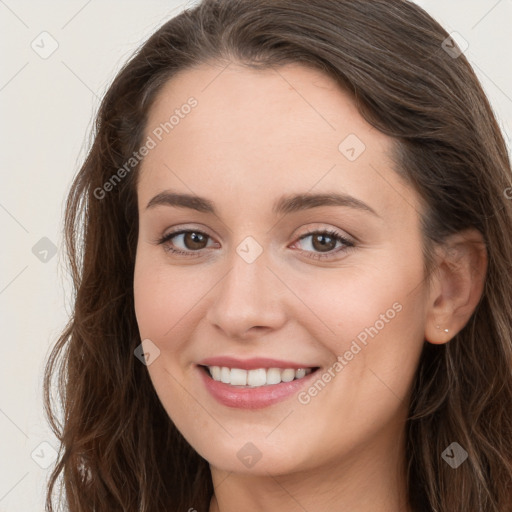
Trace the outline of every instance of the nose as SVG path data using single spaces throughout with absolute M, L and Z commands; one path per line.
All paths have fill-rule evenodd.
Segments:
M 221 280 L 215 288 L 215 292 L 206 316 L 207 320 L 227 337 L 235 339 L 247 340 L 278 329 L 285 323 L 285 309 L 284 302 L 286 292 L 283 285 L 276 276 L 274 271 L 269 268 L 265 252 L 254 261 L 249 263 L 234 251 L 230 263 L 230 269 Z

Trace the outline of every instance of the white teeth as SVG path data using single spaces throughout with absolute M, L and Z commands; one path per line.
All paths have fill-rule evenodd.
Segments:
M 291 382 L 295 377 L 295 370 L 293 369 L 286 369 L 282 371 L 281 378 L 283 382 Z
M 221 368 L 217 366 L 213 366 L 215 367 L 210 367 L 210 371 L 214 380 L 219 381 L 221 381 Z
M 281 370 L 277 368 L 271 368 L 267 370 L 266 383 L 267 385 L 271 385 L 280 383 L 281 381 Z
M 228 384 L 231 382 L 231 371 L 230 369 L 226 367 L 222 367 L 221 370 L 221 382 Z
M 233 385 L 238 385 L 243 386 L 247 385 L 247 376 L 248 372 L 242 369 L 232 368 L 230 374 L 230 384 Z
M 267 377 L 265 368 L 250 370 L 247 373 L 247 385 L 255 387 L 256 386 L 261 386 L 266 384 Z
M 295 378 L 299 379 L 300 378 L 304 377 L 306 374 L 306 370 L 304 369 L 297 369 L 295 373 Z
M 290 382 L 296 379 L 300 379 L 311 373 L 312 369 L 287 369 L 271 368 L 267 369 L 263 368 L 248 370 L 233 368 L 214 366 L 208 366 L 211 375 L 214 380 L 235 386 L 239 386 L 258 387 L 266 385 L 274 385 L 283 382 Z

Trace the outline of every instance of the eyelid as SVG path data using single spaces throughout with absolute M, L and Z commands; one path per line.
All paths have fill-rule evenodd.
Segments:
M 346 236 L 334 228 L 324 228 L 318 227 L 316 228 L 310 228 L 302 234 L 294 237 L 293 245 L 305 238 L 319 234 L 327 235 L 342 243 L 342 247 L 324 253 L 312 251 L 301 251 L 307 254 L 309 259 L 334 259 L 336 254 L 355 248 L 356 242 L 352 236 Z M 195 250 L 185 250 L 168 247 L 165 246 L 171 239 L 180 235 L 192 232 L 203 235 L 212 241 L 213 237 L 201 229 L 196 229 L 193 227 L 180 227 L 175 230 L 166 233 L 160 238 L 154 241 L 154 244 L 163 245 L 166 252 L 177 255 L 183 255 L 186 257 L 200 257 L 206 248 Z
M 189 232 L 193 232 L 202 234 L 212 239 L 216 238 L 207 232 L 206 228 L 180 224 L 176 227 L 172 228 L 168 228 L 165 230 L 163 235 L 153 240 L 153 244 L 159 244 L 173 236 Z
M 306 236 L 318 233 L 331 233 L 337 237 L 344 239 L 348 242 L 355 244 L 359 242 L 357 238 L 343 230 L 339 228 L 329 225 L 317 223 L 313 223 L 312 227 L 307 227 L 305 231 L 301 234 L 293 234 L 294 238 L 298 240 Z
M 356 243 L 343 234 L 332 228 L 316 229 L 311 229 L 307 232 L 299 236 L 293 244 L 294 245 L 298 242 L 308 237 L 320 234 L 325 235 L 334 239 L 336 243 L 340 242 L 342 246 L 326 252 L 302 251 L 307 254 L 309 259 L 324 260 L 334 260 L 339 253 L 344 253 L 356 247 Z
M 196 229 L 188 227 L 182 227 L 175 230 L 165 233 L 164 235 L 153 242 L 156 245 L 162 245 L 167 252 L 195 257 L 200 256 L 204 249 L 196 250 L 185 250 L 166 247 L 165 243 L 168 243 L 171 239 L 180 235 L 185 234 L 192 232 L 197 233 L 203 235 L 211 240 L 215 239 L 210 235 L 201 229 Z

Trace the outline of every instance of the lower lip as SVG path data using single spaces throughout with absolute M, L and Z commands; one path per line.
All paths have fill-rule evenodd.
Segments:
M 282 401 L 297 393 L 302 387 L 310 381 L 317 372 L 314 371 L 302 378 L 273 385 L 266 385 L 259 387 L 237 387 L 217 381 L 210 377 L 203 367 L 198 366 L 199 371 L 207 389 L 217 401 L 226 406 L 234 408 L 249 409 L 256 409 L 263 408 Z

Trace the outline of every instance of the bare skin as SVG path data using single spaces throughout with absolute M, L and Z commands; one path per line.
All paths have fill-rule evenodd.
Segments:
M 148 369 L 157 394 L 173 422 L 196 451 L 209 462 L 215 489 L 209 512 L 304 511 L 411 512 L 406 496 L 404 429 L 411 387 L 424 342 L 446 343 L 466 324 L 481 295 L 486 262 L 484 252 L 478 249 L 479 235 L 472 231 L 451 237 L 451 251 L 438 251 L 439 270 L 428 287 L 424 274 L 420 225 L 421 202 L 416 192 L 398 178 L 391 156 L 393 141 L 364 122 L 348 95 L 323 73 L 293 64 L 274 70 L 254 71 L 232 63 L 226 68 L 206 64 L 180 74 L 164 86 L 149 114 L 146 137 L 192 95 L 199 102 L 144 158 L 138 183 L 139 235 L 134 280 L 135 308 L 142 339 L 149 339 L 161 352 Z M 215 400 L 204 385 L 197 365 L 203 358 L 228 355 L 242 359 L 268 357 L 319 367 L 318 376 L 331 372 L 331 380 L 315 395 L 306 388 L 279 403 L 253 410 L 229 407 Z M 368 208 L 329 204 L 276 215 L 272 206 L 284 195 L 329 193 L 350 194 Z M 152 198 L 164 191 L 202 196 L 214 204 L 215 214 L 162 204 L 146 207 Z M 263 252 L 249 264 L 236 249 L 249 235 Z M 249 468 L 237 455 L 250 442 L 262 457 Z M 157 240 L 179 228 L 202 233 L 202 247 L 189 233 L 158 245 Z M 373 333 L 352 357 L 346 353 L 367 329 Z M 349 240 L 349 246 L 333 237 L 315 241 L 315 237 L 328 229 Z M 332 370 L 339 355 L 345 359 L 341 371 Z M 171 254 L 169 247 L 186 252 Z

